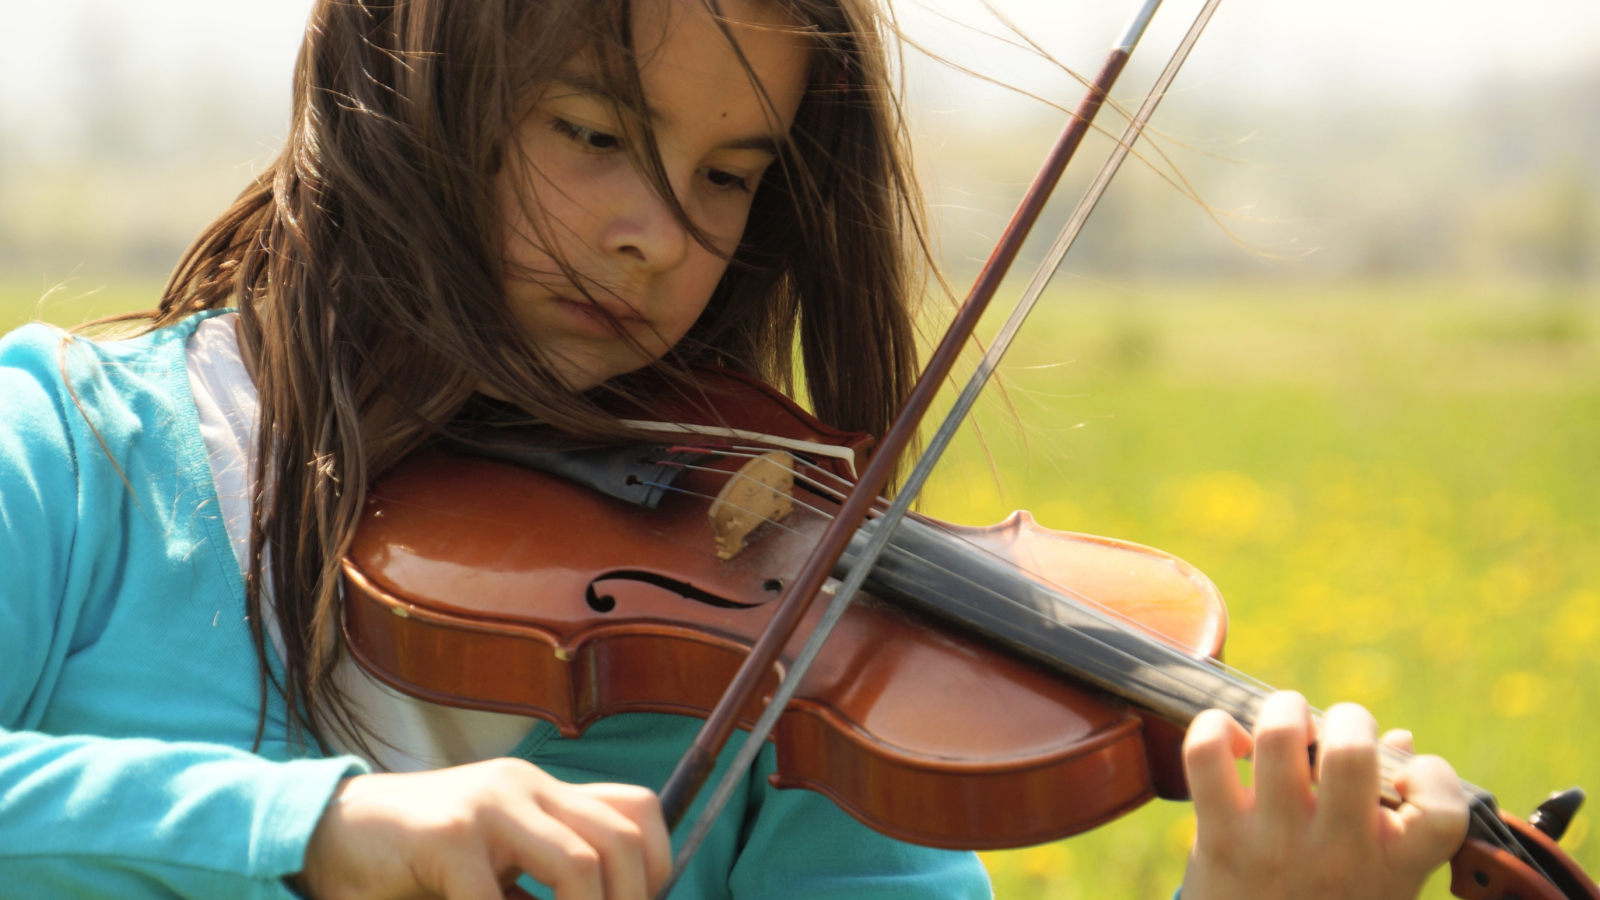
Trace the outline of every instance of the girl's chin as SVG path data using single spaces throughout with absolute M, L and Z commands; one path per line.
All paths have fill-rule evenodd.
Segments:
M 585 348 L 562 354 L 561 349 L 554 349 L 550 356 L 550 363 L 556 374 L 570 390 L 581 393 L 597 386 L 612 378 L 640 369 L 651 361 L 642 358 L 623 342 L 618 341 L 614 352 L 585 352 Z
M 558 298 L 547 298 L 527 307 L 527 313 L 518 317 L 529 336 L 542 348 L 552 370 L 571 391 L 580 392 L 593 388 L 612 378 L 637 370 L 654 361 L 649 349 L 660 341 L 651 327 L 641 319 L 611 321 L 589 306 Z M 625 328 L 635 322 L 638 326 L 619 333 L 618 324 Z

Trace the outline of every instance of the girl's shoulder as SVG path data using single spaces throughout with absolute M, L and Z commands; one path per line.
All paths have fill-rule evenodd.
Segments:
M 45 426 L 43 419 L 55 418 L 69 432 L 75 417 L 112 431 L 159 414 L 160 410 L 188 400 L 184 353 L 186 341 L 203 320 L 230 310 L 215 310 L 191 316 L 175 324 L 123 338 L 84 335 L 43 323 L 31 323 L 0 337 L 0 427 Z
M 120 340 L 90 337 L 35 322 L 0 338 L 0 487 L 42 489 L 44 481 L 55 482 L 55 494 L 70 488 L 113 504 L 125 493 L 144 501 L 188 488 L 205 462 L 185 366 L 185 342 L 207 315 L 202 313 L 170 326 Z
M 124 375 L 168 367 L 175 358 L 180 364 L 185 341 L 205 319 L 235 311 L 230 309 L 216 309 L 189 316 L 172 325 L 125 336 L 113 334 L 91 336 L 41 322 L 29 323 L 0 337 L 0 368 L 37 374 L 43 382 L 63 382 L 78 374 L 84 364 L 109 366 L 108 370 L 95 374 L 114 380 Z

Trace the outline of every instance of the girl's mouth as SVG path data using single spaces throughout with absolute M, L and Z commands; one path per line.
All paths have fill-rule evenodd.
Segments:
M 552 297 L 554 304 L 564 318 L 579 331 L 594 337 L 607 338 L 623 338 L 640 326 L 648 324 L 646 319 L 619 301 L 609 304 L 598 301 L 574 300 L 557 295 Z

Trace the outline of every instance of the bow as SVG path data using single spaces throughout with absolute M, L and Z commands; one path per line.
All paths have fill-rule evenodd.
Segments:
M 665 899 L 754 759 L 833 628 L 841 618 L 980 393 L 1139 136 L 1221 0 L 1207 0 L 1062 231 L 1021 298 L 889 508 L 874 520 L 869 541 L 842 584 L 829 591 L 827 580 L 891 476 L 897 459 L 916 433 L 941 384 L 947 378 L 1062 175 L 1159 6 L 1161 0 L 1145 0 L 1122 36 L 1111 50 L 1035 178 L 907 400 L 858 483 L 779 602 L 776 614 L 660 793 L 668 828 L 675 828 L 709 776 L 738 719 L 819 593 L 833 594 L 826 612 L 787 672 L 676 855 L 672 875 L 657 897 Z

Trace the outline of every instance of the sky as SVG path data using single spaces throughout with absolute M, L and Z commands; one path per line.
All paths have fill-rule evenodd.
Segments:
M 1600 1 L 1577 0 L 1225 0 L 1184 77 L 1247 97 L 1323 96 L 1330 92 L 1384 93 L 1436 103 L 1498 77 L 1556 75 L 1600 65 Z M 191 78 L 238 85 L 259 96 L 283 96 L 310 2 L 299 0 L 0 0 L 0 110 L 29 117 L 63 101 L 63 86 L 83 57 L 82 24 L 96 21 L 101 42 L 115 45 L 142 90 L 156 91 Z M 1073 66 L 1090 67 L 1133 10 L 1133 0 L 994 0 L 996 7 Z M 982 0 L 896 0 L 909 33 L 988 73 L 1035 88 L 1058 83 L 1025 66 L 1011 64 L 1020 54 L 1003 51 L 939 20 L 940 14 L 991 32 L 1001 29 L 982 13 Z M 1170 47 L 1198 7 L 1198 0 L 1168 0 L 1145 44 Z M 960 83 L 940 81 L 941 88 L 960 93 Z

